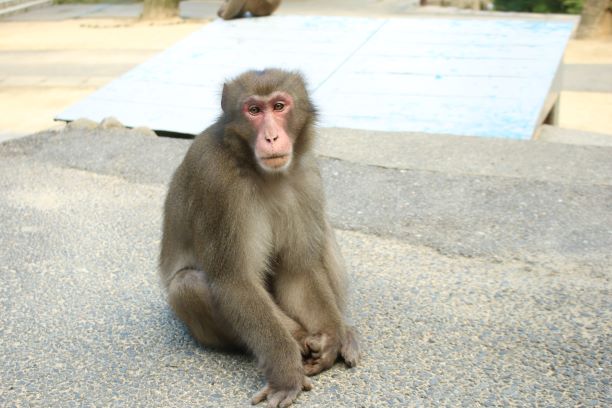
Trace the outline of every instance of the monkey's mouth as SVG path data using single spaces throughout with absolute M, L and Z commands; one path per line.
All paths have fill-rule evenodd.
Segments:
M 290 158 L 290 155 L 273 155 L 269 156 L 260 158 L 261 162 L 268 168 L 277 169 L 287 164 Z

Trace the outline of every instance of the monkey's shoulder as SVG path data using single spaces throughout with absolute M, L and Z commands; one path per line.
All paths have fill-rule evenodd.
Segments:
M 219 154 L 215 152 L 218 148 L 218 138 L 214 137 L 220 132 L 218 125 L 214 124 L 209 127 L 200 134 L 195 137 L 185 156 L 185 160 L 190 161 L 199 161 L 199 159 L 207 156 Z

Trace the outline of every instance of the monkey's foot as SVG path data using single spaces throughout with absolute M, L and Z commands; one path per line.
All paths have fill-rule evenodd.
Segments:
M 302 390 L 308 391 L 312 389 L 312 384 L 308 378 L 304 377 L 301 385 L 290 389 L 275 390 L 268 384 L 252 398 L 251 402 L 253 406 L 267 399 L 269 408 L 284 408 L 290 406 L 296 399 L 299 394 Z
M 309 377 L 330 368 L 335 362 L 339 354 L 340 344 L 338 340 L 324 333 L 310 336 L 305 341 L 305 343 L 310 352 L 303 360 L 303 364 L 305 372 Z
M 300 352 L 304 361 L 310 355 L 311 351 L 307 345 L 308 333 L 300 327 L 292 332 L 292 336 L 296 341 L 300 349 Z
M 346 333 L 346 337 L 341 347 L 340 352 L 343 359 L 348 367 L 353 367 L 357 365 L 359 361 L 360 357 L 360 348 L 358 342 L 358 335 L 353 327 L 347 327 Z

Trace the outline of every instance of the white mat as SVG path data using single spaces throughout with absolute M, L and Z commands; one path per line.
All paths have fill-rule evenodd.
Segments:
M 532 135 L 573 27 L 573 23 L 507 20 L 429 19 L 368 19 L 364 18 L 276 16 L 228 21 L 216 20 L 58 115 L 56 119 L 69 121 L 84 117 L 98 121 L 113 115 L 128 127 L 147 126 L 157 130 L 196 134 L 206 128 L 220 114 L 220 95 L 223 81 L 249 69 L 272 67 L 300 70 L 304 73 L 315 101 L 321 112 L 320 126 L 354 128 L 387 131 L 410 131 L 529 139 Z

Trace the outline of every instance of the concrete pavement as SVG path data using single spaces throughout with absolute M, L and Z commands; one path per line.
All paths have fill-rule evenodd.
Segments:
M 414 134 L 392 134 L 323 129 L 317 146 L 328 197 L 328 209 L 350 272 L 352 317 L 362 336 L 363 363 L 350 371 L 339 365 L 314 379 L 314 389 L 300 397 L 296 406 L 308 407 L 611 406 L 612 311 L 610 274 L 612 267 L 612 149 L 601 134 L 599 146 Z M 73 127 L 0 142 L 0 406 L 28 406 L 243 407 L 264 382 L 252 357 L 220 353 L 197 346 L 168 309 L 156 279 L 156 260 L 160 236 L 161 208 L 168 180 L 191 141 L 154 137 L 123 129 L 86 129 Z M 13 57 L 0 57 L 20 80 L 19 53 L 39 62 L 42 70 L 29 73 L 51 81 L 50 69 L 61 67 L 55 80 L 72 80 L 57 93 L 84 88 L 89 78 L 108 78 L 198 27 L 198 23 L 152 26 L 139 23 L 124 27 L 107 19 L 74 21 L 68 48 L 50 22 L 45 22 L 47 57 L 28 40 L 27 25 L 0 25 L 0 45 L 15 44 Z M 606 55 L 595 42 L 568 50 L 568 58 L 599 65 Z M 40 113 L 32 102 L 44 95 L 44 85 L 31 84 L 31 96 L 10 115 L 26 114 L 19 123 L 37 120 Z M 66 61 L 92 69 L 80 75 Z M 1 82 L 0 90 L 13 89 L 12 102 L 21 90 Z M 101 66 L 96 53 L 102 53 L 108 66 Z

